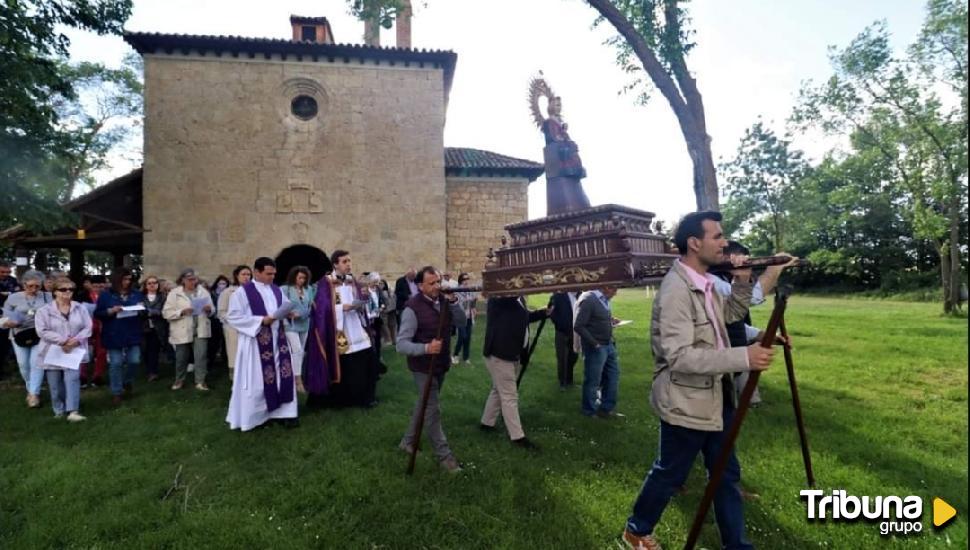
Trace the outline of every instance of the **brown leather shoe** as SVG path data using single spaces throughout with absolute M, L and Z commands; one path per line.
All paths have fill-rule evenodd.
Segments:
M 453 474 L 461 473 L 462 469 L 460 462 L 452 455 L 440 461 L 440 466 L 445 469 L 448 473 Z
M 115 406 L 119 406 L 123 403 L 123 399 L 121 395 L 114 395 L 112 398 L 112 405 Z
M 660 543 L 651 535 L 645 535 L 639 536 L 632 533 L 627 529 L 625 529 L 623 535 L 623 540 L 628 546 L 634 550 L 662 550 Z

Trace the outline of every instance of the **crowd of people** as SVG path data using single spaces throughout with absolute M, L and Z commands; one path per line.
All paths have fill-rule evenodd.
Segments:
M 28 271 L 15 280 L 10 265 L 0 263 L 1 362 L 12 347 L 25 385 L 27 406 L 37 409 L 46 377 L 54 416 L 81 422 L 80 397 L 84 385 L 103 384 L 105 372 L 115 405 L 130 397 L 138 368 L 144 362 L 148 382 L 158 380 L 162 355 L 176 366 L 172 390 L 181 390 L 192 372 L 195 391 L 208 392 L 207 377 L 212 361 L 224 359 L 233 385 L 226 420 L 231 429 L 250 430 L 274 421 L 286 427 L 298 427 L 298 395 L 305 394 L 304 409 L 378 406 L 377 382 L 385 371 L 380 348 L 391 344 L 403 356 L 416 388 L 415 406 L 398 448 L 414 454 L 422 427 L 440 466 L 452 474 L 463 470 L 445 435 L 438 402 L 450 367 L 471 364 L 472 333 L 481 297 L 468 287 L 470 274 L 444 274 L 431 265 L 409 270 L 390 287 L 378 272 L 355 275 L 350 252 L 338 249 L 331 255 L 332 273 L 315 274 L 302 265 L 291 268 L 282 287 L 275 286 L 276 264 L 265 256 L 207 284 L 189 267 L 172 283 L 148 274 L 139 288 L 130 270 L 118 267 L 109 277 L 86 276 L 78 288 L 64 273 Z M 763 333 L 751 326 L 748 308 L 772 292 L 783 267 L 770 268 L 755 282 L 750 269 L 739 268 L 724 276 L 714 276 L 709 269 L 729 257 L 736 267 L 747 257 L 746 248 L 723 237 L 717 212 L 697 212 L 682 219 L 674 239 L 681 255 L 662 283 L 653 304 L 650 334 L 655 366 L 650 403 L 660 418 L 661 448 L 637 498 L 622 538 L 633 548 L 660 548 L 652 532 L 671 496 L 682 488 L 697 454 L 703 454 L 708 469 L 719 454 L 746 374 L 769 367 L 774 352 L 757 344 Z M 612 301 L 618 289 L 609 286 L 580 293 L 554 293 L 545 309 L 529 310 L 523 297 L 491 297 L 485 305 L 484 364 L 492 380 L 480 420 L 481 431 L 495 432 L 500 417 L 512 445 L 535 451 L 539 446 L 527 437 L 519 414 L 518 379 L 530 352 L 531 323 L 549 318 L 554 323 L 558 384 L 563 392 L 574 386 L 573 370 L 582 355 L 583 379 L 579 402 L 582 415 L 605 419 L 624 416 L 617 412 L 620 369 Z M 716 519 L 726 548 L 751 548 L 745 537 L 738 460 L 733 454 L 714 501 Z

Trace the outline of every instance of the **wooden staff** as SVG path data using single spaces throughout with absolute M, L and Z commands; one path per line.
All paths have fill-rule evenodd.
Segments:
M 795 417 L 800 440 L 801 448 L 807 481 L 809 487 L 815 487 L 815 482 L 805 427 L 796 382 L 792 355 L 789 338 L 784 319 L 782 319 L 779 326 L 781 334 L 784 339 L 784 355 L 788 377 Z
M 426 381 L 423 390 L 418 423 L 414 440 L 409 458 L 408 466 L 406 471 L 407 475 L 412 475 L 415 467 L 416 456 L 420 446 L 427 405 L 429 400 L 434 374 L 434 363 L 435 359 L 440 352 L 435 353 L 429 354 L 429 366 Z M 436 339 L 440 340 L 442 336 L 447 315 L 447 311 L 450 306 L 447 300 L 442 299 L 440 305 L 439 322 Z
M 693 550 L 699 537 L 701 529 L 716 492 L 722 481 L 723 475 L 730 457 L 742 423 L 749 408 L 751 400 L 761 374 L 761 370 L 751 370 L 742 393 L 738 407 L 734 415 L 733 421 L 726 435 L 722 450 L 712 471 L 685 545 L 685 550 Z M 779 287 L 776 296 L 775 306 L 760 344 L 764 348 L 771 348 L 776 338 L 776 334 L 783 321 L 789 290 Z
M 547 318 L 548 317 L 541 319 L 535 335 L 527 351 L 527 355 L 523 358 L 520 371 L 518 375 L 516 383 L 518 388 L 521 383 L 522 379 L 531 359 L 539 339 L 539 337 L 546 322 Z

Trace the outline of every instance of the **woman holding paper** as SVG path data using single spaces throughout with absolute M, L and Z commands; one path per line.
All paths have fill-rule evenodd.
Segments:
M 108 354 L 110 387 L 114 406 L 122 403 L 122 395 L 131 393 L 136 371 L 141 359 L 142 324 L 141 317 L 145 313 L 144 298 L 141 292 L 133 288 L 133 276 L 128 268 L 120 267 L 111 274 L 111 287 L 105 290 L 99 295 L 94 315 L 102 322 L 101 342 Z
M 293 310 L 288 314 L 288 319 L 284 324 L 286 337 L 291 351 L 291 356 L 295 377 L 297 392 L 305 393 L 302 377 L 302 367 L 309 327 L 310 308 L 315 299 L 316 287 L 309 284 L 312 275 L 306 266 L 294 266 L 289 272 L 287 278 L 287 284 L 281 289 L 288 299 L 294 306 Z
M 52 301 L 51 295 L 42 290 L 44 278 L 39 271 L 26 271 L 21 278 L 21 284 L 25 290 L 9 295 L 3 307 L 3 328 L 11 329 L 9 332 L 21 374 L 27 387 L 27 405 L 32 408 L 41 407 L 40 398 L 44 374 L 36 363 L 36 354 L 40 340 L 35 328 L 35 317 L 38 310 Z
M 194 370 L 195 388 L 200 391 L 210 391 L 205 381 L 207 370 L 207 357 L 208 341 L 211 336 L 210 318 L 216 311 L 212 303 L 210 294 L 199 285 L 198 277 L 192 268 L 183 269 L 177 281 L 177 285 L 167 296 L 162 312 L 165 319 L 169 321 L 169 342 L 176 347 L 176 377 L 171 390 L 178 390 L 183 387 L 190 356 L 194 355 Z
M 92 320 L 86 309 L 79 303 L 72 300 L 74 285 L 70 279 L 62 276 L 56 279 L 53 288 L 55 297 L 54 301 L 38 310 L 35 316 L 35 326 L 41 340 L 37 360 L 37 364 L 45 371 L 51 394 L 51 402 L 55 417 L 60 418 L 67 414 L 68 422 L 79 422 L 86 419 L 79 413 L 80 391 L 80 365 L 87 353 L 87 341 L 92 333 Z

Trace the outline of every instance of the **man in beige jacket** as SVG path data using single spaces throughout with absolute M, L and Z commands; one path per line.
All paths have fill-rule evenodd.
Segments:
M 714 290 L 714 277 L 708 273 L 709 267 L 727 261 L 723 251 L 727 243 L 720 226 L 721 214 L 717 212 L 695 212 L 684 217 L 675 233 L 675 243 L 681 255 L 663 281 L 654 302 L 652 315 L 651 338 L 655 367 L 650 403 L 661 420 L 659 454 L 645 480 L 626 525 L 623 538 L 633 548 L 650 550 L 661 548 L 652 533 L 672 495 L 684 484 L 697 454 L 701 453 L 709 474 L 723 446 L 726 428 L 730 427 L 735 407 L 732 381 L 734 372 L 768 369 L 774 352 L 756 343 L 748 347 L 730 348 L 725 324 L 742 318 L 749 306 L 752 290 L 751 269 L 735 269 L 731 296 L 723 297 Z M 753 549 L 745 537 L 742 497 L 739 491 L 740 466 L 733 452 L 714 500 L 715 515 L 724 549 Z

